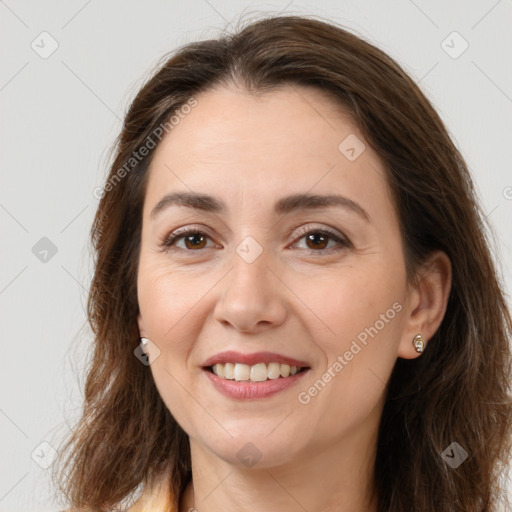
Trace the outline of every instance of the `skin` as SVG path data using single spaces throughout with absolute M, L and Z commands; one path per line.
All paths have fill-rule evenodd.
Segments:
M 269 511 L 376 511 L 376 502 L 369 502 L 378 428 L 384 402 L 385 387 L 397 358 L 420 358 L 411 341 L 420 332 L 426 344 L 442 322 L 451 284 L 451 265 L 445 253 L 433 253 L 416 286 L 407 282 L 401 234 L 381 161 L 344 110 L 316 88 L 288 86 L 257 96 L 234 87 L 212 89 L 197 96 L 198 105 L 164 138 L 154 154 L 145 198 L 138 280 L 139 333 L 151 340 L 147 353 L 158 347 L 160 354 L 149 367 L 163 401 L 190 438 L 193 477 L 181 500 L 180 511 Z M 228 349 L 249 353 L 268 350 L 309 362 L 310 370 L 299 384 L 268 398 L 241 402 L 219 394 L 200 367 L 208 357 Z M 338 193 L 358 203 L 369 214 L 369 222 L 347 208 L 332 207 L 294 212 L 276 218 L 273 203 L 289 193 Z M 402 308 L 367 343 L 307 404 L 299 403 L 298 394 L 307 390 L 347 351 L 360 332 L 373 325 L 397 302 Z M 224 200 L 228 212 L 216 214 L 174 205 L 152 220 L 149 212 L 167 192 L 204 192 Z M 169 253 L 158 242 L 183 225 L 195 227 L 207 235 L 206 239 L 179 239 Z M 352 162 L 337 147 L 349 134 L 355 134 L 367 148 Z M 332 229 L 351 243 L 347 248 L 330 237 L 311 242 L 299 228 Z M 248 235 L 254 238 L 264 252 L 250 264 L 235 251 Z M 247 468 L 236 455 L 250 441 L 262 455 L 258 463 Z

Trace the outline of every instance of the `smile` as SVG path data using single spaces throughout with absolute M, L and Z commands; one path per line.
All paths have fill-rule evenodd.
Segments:
M 247 401 L 267 398 L 291 388 L 297 385 L 311 369 L 310 362 L 274 352 L 243 353 L 233 350 L 227 350 L 210 357 L 201 364 L 203 374 L 218 392 L 231 399 Z
M 272 362 L 266 364 L 262 362 L 251 365 L 239 363 L 233 363 L 229 362 L 224 364 L 218 363 L 207 368 L 218 377 L 228 380 L 242 381 L 261 382 L 268 380 L 273 380 L 283 378 L 287 378 L 305 370 L 305 367 L 289 366 L 291 365 Z

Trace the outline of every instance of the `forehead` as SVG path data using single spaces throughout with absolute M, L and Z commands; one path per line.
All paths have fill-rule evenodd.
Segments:
M 267 157 L 277 158 L 281 155 L 289 157 L 292 151 L 298 152 L 296 157 L 329 155 L 338 145 L 332 143 L 345 133 L 358 133 L 357 127 L 343 107 L 317 88 L 291 85 L 285 85 L 269 92 L 254 94 L 235 87 L 217 87 L 196 96 L 197 104 L 188 114 L 182 116 L 179 122 L 164 139 L 157 150 L 157 154 L 163 151 L 172 152 L 174 158 L 179 159 L 191 153 L 204 158 L 219 156 L 242 160 L 248 151 L 251 156 L 258 155 L 258 160 Z
M 389 198 L 383 165 L 377 155 L 365 140 L 357 125 L 339 103 L 317 88 L 287 85 L 272 91 L 256 95 L 234 87 L 212 89 L 196 96 L 197 103 L 163 139 L 155 151 L 151 165 L 146 197 L 152 202 L 158 201 L 163 194 L 174 190 L 204 192 L 225 196 L 244 194 L 244 202 L 251 198 L 260 205 L 266 196 L 281 196 L 285 190 L 289 193 L 319 193 L 336 192 L 354 196 L 353 199 L 367 203 L 368 210 L 389 208 Z M 361 154 L 355 159 L 347 159 L 345 140 Z

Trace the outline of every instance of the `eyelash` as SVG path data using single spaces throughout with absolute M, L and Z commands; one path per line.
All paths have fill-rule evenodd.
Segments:
M 351 247 L 350 242 L 346 239 L 339 236 L 334 232 L 324 228 L 322 229 L 310 229 L 301 232 L 298 240 L 302 239 L 307 236 L 313 234 L 321 234 L 319 235 L 327 236 L 342 245 L 335 250 L 329 249 L 316 250 L 310 249 L 305 249 L 309 254 L 322 255 L 329 253 L 336 253 Z M 188 228 L 179 229 L 163 238 L 159 243 L 160 246 L 164 252 L 168 252 L 172 250 L 171 248 L 174 242 L 191 235 L 202 235 L 210 238 L 208 234 L 194 227 L 186 227 Z M 191 250 L 178 248 L 177 250 L 191 253 L 200 252 L 205 249 Z

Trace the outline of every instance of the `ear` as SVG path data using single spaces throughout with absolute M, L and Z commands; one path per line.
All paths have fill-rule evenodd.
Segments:
M 410 287 L 406 302 L 404 324 L 398 352 L 398 357 L 406 359 L 412 359 L 420 356 L 413 345 L 413 339 L 417 334 L 421 334 L 424 340 L 426 351 L 429 341 L 438 329 L 444 317 L 452 284 L 452 270 L 451 263 L 446 253 L 439 251 L 434 251 L 419 271 L 417 283 Z

